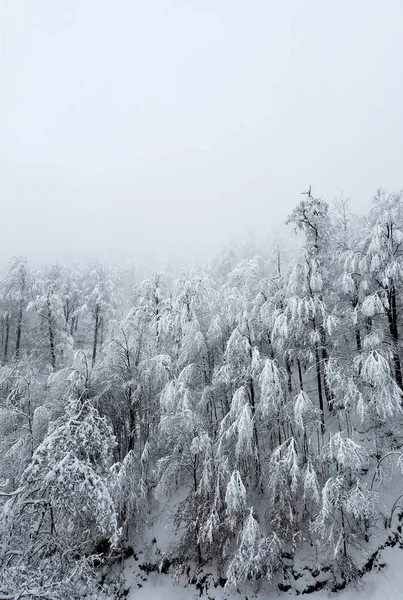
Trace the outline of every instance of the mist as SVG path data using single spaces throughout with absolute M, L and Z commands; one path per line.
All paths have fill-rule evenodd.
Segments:
M 400 550 L 403 546 L 403 185 L 402 173 L 403 108 L 403 0 L 0 0 L 0 599 L 117 600 L 290 598 L 305 594 L 319 600 L 333 593 L 359 600 L 400 598 L 403 584 Z
M 378 186 L 398 190 L 401 186 L 401 158 L 403 87 L 401 60 L 403 53 L 402 4 L 399 0 L 346 2 L 304 1 L 168 1 L 50 1 L 0 1 L 1 54 L 0 59 L 0 177 L 2 217 L 2 261 L 14 254 L 26 254 L 31 261 L 68 261 L 98 256 L 155 262 L 207 257 L 229 239 L 284 234 L 284 220 L 310 184 L 315 195 L 330 200 L 342 193 L 351 199 L 351 210 L 365 211 Z

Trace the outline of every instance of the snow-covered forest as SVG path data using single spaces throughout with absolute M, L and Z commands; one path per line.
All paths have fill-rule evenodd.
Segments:
M 336 590 L 357 579 L 373 565 L 378 548 L 393 537 L 400 526 L 403 483 L 402 341 L 403 328 L 403 192 L 377 192 L 366 216 L 352 217 L 345 202 L 331 205 L 307 191 L 287 219 L 290 234 L 297 233 L 298 251 L 274 241 L 258 251 L 229 247 L 204 267 L 156 273 L 141 281 L 135 268 L 117 268 L 102 264 L 32 268 L 26 257 L 13 257 L 0 283 L 0 598 L 62 600 L 116 598 L 127 592 L 119 566 L 132 555 L 154 556 L 147 566 L 178 578 L 208 571 L 229 595 L 262 589 L 290 590 L 299 570 L 309 572 L 314 583 Z M 162 551 L 158 534 L 168 537 Z

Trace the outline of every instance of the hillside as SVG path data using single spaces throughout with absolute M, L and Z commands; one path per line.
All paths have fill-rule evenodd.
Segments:
M 309 189 L 288 218 L 288 225 L 300 235 L 300 251 L 287 251 L 279 244 L 263 249 L 228 247 L 208 265 L 190 270 L 173 270 L 140 280 L 133 269 L 97 263 L 79 267 L 54 265 L 33 271 L 25 258 L 15 256 L 1 282 L 0 461 L 0 598 L 105 599 L 204 595 L 211 598 L 262 597 L 314 592 L 317 600 L 338 591 L 341 598 L 396 596 L 403 510 L 402 312 L 403 274 L 403 193 L 378 192 L 366 217 L 352 218 L 345 202 L 331 209 L 325 200 L 313 197 Z M 363 581 L 364 591 L 353 591 Z

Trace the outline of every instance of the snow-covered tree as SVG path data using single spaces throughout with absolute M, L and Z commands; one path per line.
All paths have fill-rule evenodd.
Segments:
M 85 279 L 84 301 L 85 303 L 81 311 L 89 314 L 91 320 L 92 338 L 92 366 L 94 366 L 97 356 L 98 351 L 102 347 L 109 320 L 115 317 L 120 303 L 120 299 L 117 286 L 116 277 L 105 265 L 97 265 L 90 269 Z
M 239 537 L 239 544 L 235 555 L 228 568 L 227 575 L 227 586 L 237 586 L 250 580 L 254 581 L 266 578 L 270 583 L 281 565 L 281 552 L 282 548 L 280 540 L 274 532 L 268 536 L 264 535 L 261 530 L 251 507 Z
M 4 353 L 5 361 L 9 353 L 10 334 L 9 329 L 11 320 L 15 326 L 15 358 L 18 359 L 21 353 L 21 344 L 26 308 L 30 300 L 31 291 L 33 279 L 27 264 L 27 258 L 20 256 L 16 256 L 11 259 L 9 270 L 3 282 L 3 296 L 8 308 L 5 315 L 6 327 L 6 331 Z
M 44 365 L 49 365 L 52 371 L 55 372 L 57 368 L 63 366 L 71 358 L 72 348 L 72 339 L 68 330 L 63 303 L 59 295 L 60 287 L 60 274 L 58 268 L 53 268 L 46 272 L 43 278 L 38 277 L 33 290 L 33 299 L 29 304 L 27 309 L 35 312 L 39 320 L 39 331 L 33 342 L 33 347 L 32 351 L 36 360 Z
M 71 399 L 64 415 L 50 426 L 48 434 L 35 450 L 27 467 L 21 476 L 19 487 L 5 495 L 6 501 L 0 516 L 1 543 L 0 552 L 0 588 L 5 594 L 12 593 L 12 585 L 28 585 L 33 573 L 39 569 L 45 574 L 44 580 L 49 584 L 74 573 L 77 557 L 93 554 L 102 540 L 107 540 L 112 545 L 118 542 L 119 532 L 115 509 L 108 485 L 109 471 L 112 461 L 111 452 L 115 443 L 110 427 L 99 415 L 89 400 Z

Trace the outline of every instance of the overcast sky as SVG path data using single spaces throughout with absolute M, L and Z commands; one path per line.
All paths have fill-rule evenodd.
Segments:
M 378 185 L 394 190 L 403 187 L 403 3 L 399 0 L 0 0 L 0 258 L 23 252 L 34 260 L 62 260 L 99 255 L 135 257 L 141 255 L 200 255 L 240 233 L 251 231 L 259 235 L 280 226 L 310 183 L 314 194 L 331 200 L 343 191 L 356 211 L 366 209 Z

